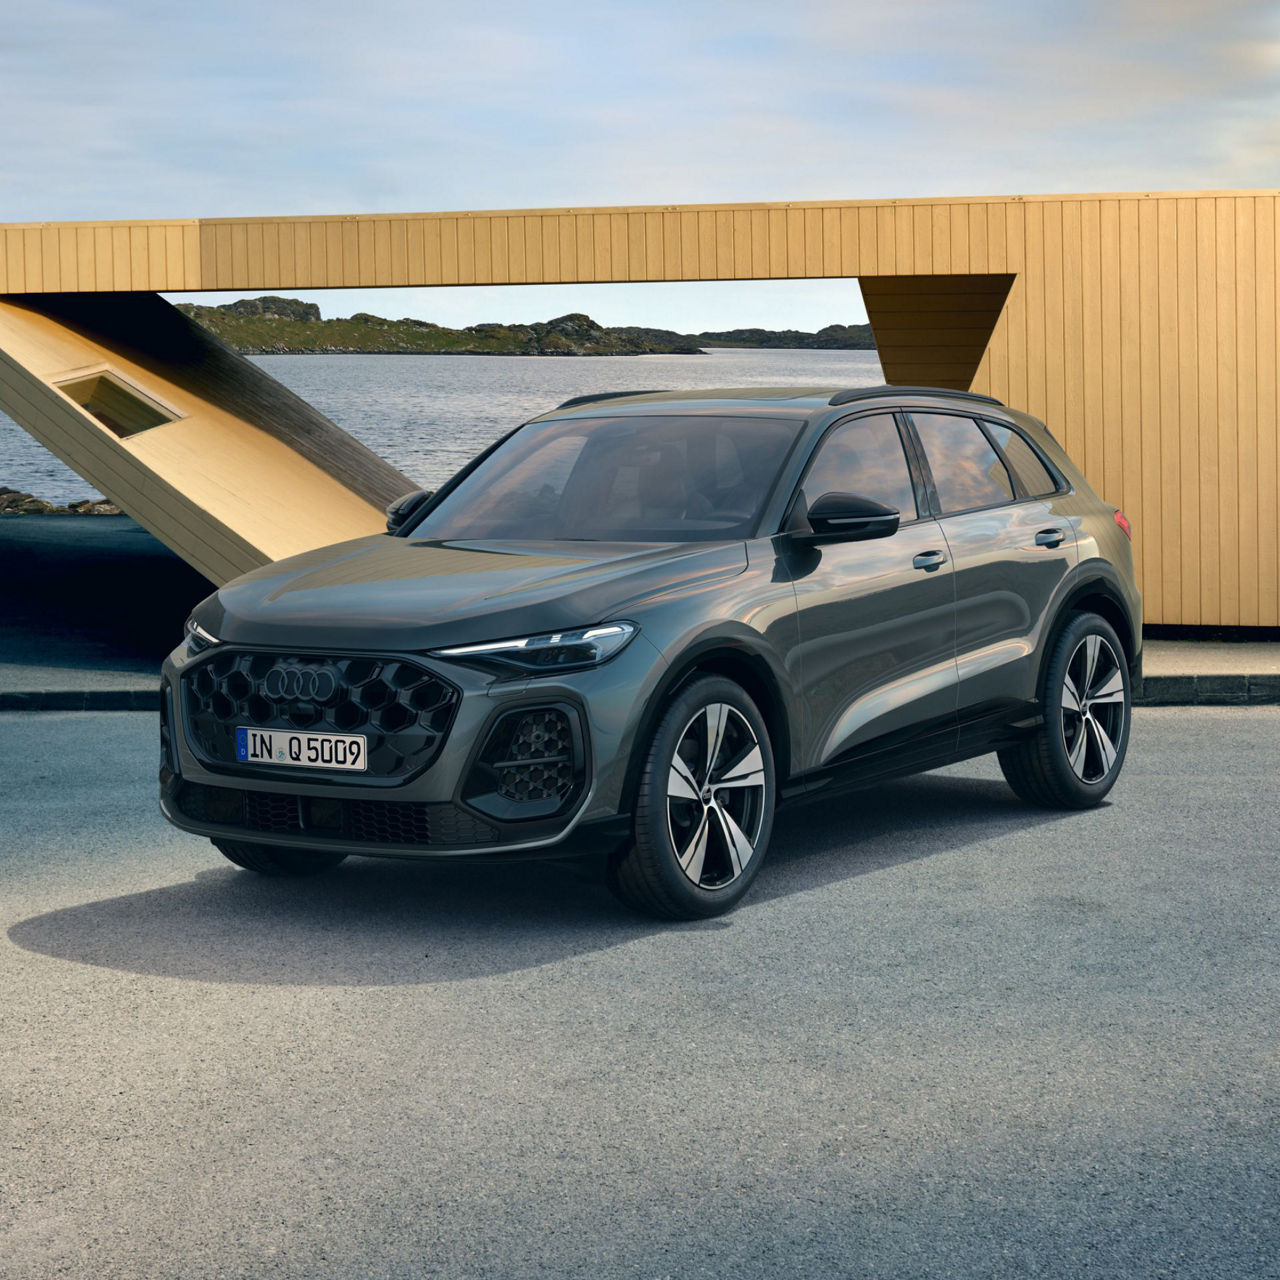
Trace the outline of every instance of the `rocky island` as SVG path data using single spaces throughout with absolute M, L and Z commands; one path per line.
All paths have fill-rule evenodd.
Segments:
M 585 314 L 573 313 L 544 322 L 528 324 L 481 323 L 456 330 L 415 318 L 388 319 L 363 312 L 344 318 L 322 319 L 318 305 L 286 297 L 267 296 L 214 306 L 181 303 L 178 309 L 243 354 L 429 354 L 585 356 L 602 355 L 699 354 L 708 347 L 779 347 L 819 349 L 875 349 L 869 325 L 831 325 L 815 333 L 748 329 L 690 334 L 644 327 L 603 327 Z

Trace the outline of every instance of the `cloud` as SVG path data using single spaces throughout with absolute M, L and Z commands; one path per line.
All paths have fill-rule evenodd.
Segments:
M 284 0 L 177 5 L 146 0 L 48 0 L 11 16 L 0 51 L 0 186 L 5 220 L 326 212 L 1139 189 L 1274 186 L 1280 158 L 1280 28 L 1273 5 L 1223 0 L 1095 0 L 1082 4 L 901 0 L 894 4 L 699 0 L 549 0 L 537 6 L 493 0 L 481 7 L 386 0 Z M 648 286 L 628 292 L 651 322 L 690 328 L 725 323 L 723 312 L 763 286 Z M 828 283 L 783 304 L 817 308 L 811 324 L 840 318 L 849 290 Z M 466 315 L 466 292 L 417 298 Z M 603 295 L 579 289 L 560 309 L 588 309 Z M 790 311 L 776 323 L 806 323 Z

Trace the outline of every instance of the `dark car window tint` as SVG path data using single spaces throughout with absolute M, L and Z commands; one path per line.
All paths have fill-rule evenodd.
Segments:
M 798 427 L 791 420 L 707 415 L 683 417 L 621 417 L 532 423 L 510 437 L 414 528 L 412 536 L 448 540 L 524 540 L 705 541 L 752 536 L 763 505 Z
M 822 443 L 803 484 L 806 500 L 811 504 L 828 492 L 848 493 L 871 499 L 898 510 L 904 520 L 916 518 L 917 512 L 913 486 L 901 439 L 894 418 L 887 414 L 858 418 L 835 428 Z
M 977 423 L 969 418 L 937 414 L 913 413 L 912 418 L 926 453 L 943 513 L 955 512 L 1011 501 L 1015 495 L 1007 470 Z
M 1002 424 L 987 422 L 987 427 L 1003 453 L 1009 467 L 1028 496 L 1043 496 L 1057 492 L 1057 483 L 1028 441 L 1018 432 Z

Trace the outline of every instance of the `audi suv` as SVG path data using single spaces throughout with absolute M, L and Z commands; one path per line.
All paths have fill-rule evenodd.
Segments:
M 1125 515 L 1096 495 L 1042 422 L 982 395 L 940 389 L 884 386 L 621 393 L 574 399 L 508 433 L 435 493 L 413 492 L 389 509 L 387 531 L 272 563 L 230 582 L 198 605 L 162 674 L 161 810 L 177 827 L 209 838 L 232 863 L 269 876 L 318 873 L 353 855 L 506 860 L 598 854 L 618 896 L 641 911 L 674 919 L 713 916 L 738 903 L 762 868 L 779 803 L 995 752 L 1011 788 L 1033 805 L 1081 809 L 1099 804 L 1115 784 L 1128 749 L 1132 684 L 1140 672 L 1141 612 Z

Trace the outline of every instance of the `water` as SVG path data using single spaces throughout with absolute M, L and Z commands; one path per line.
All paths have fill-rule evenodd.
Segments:
M 657 355 L 633 357 L 531 357 L 312 355 L 254 357 L 256 364 L 425 487 L 436 487 L 490 442 L 524 420 L 573 396 L 608 390 L 798 385 L 863 386 L 883 381 L 875 352 L 734 349 L 716 350 L 700 356 Z M 95 495 L 89 485 L 0 413 L 0 484 L 61 503 Z

